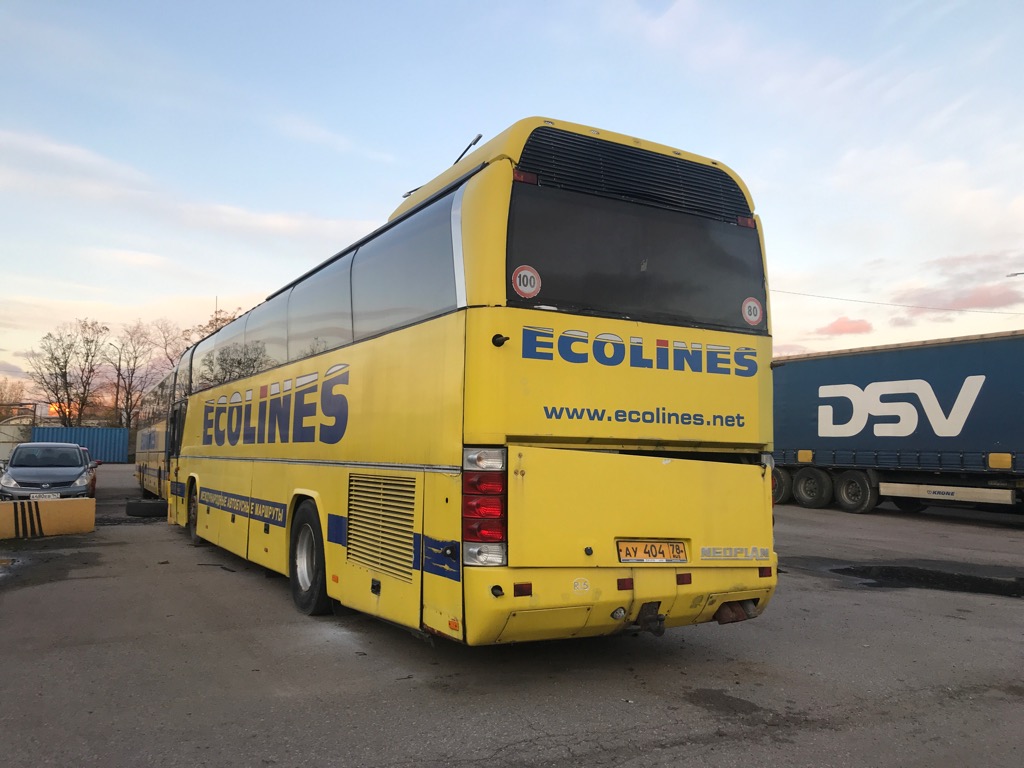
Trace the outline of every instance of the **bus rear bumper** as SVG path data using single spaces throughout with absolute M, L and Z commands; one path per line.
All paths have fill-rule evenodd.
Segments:
M 514 569 L 466 568 L 464 573 L 466 606 L 465 639 L 469 645 L 494 644 L 608 635 L 631 630 L 645 630 L 660 634 L 663 629 L 709 622 L 732 623 L 761 615 L 773 595 L 777 581 L 775 561 L 770 566 L 664 568 L 574 569 Z

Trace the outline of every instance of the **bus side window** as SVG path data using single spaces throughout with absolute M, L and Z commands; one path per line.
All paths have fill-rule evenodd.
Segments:
M 454 310 L 457 304 L 451 218 L 454 195 L 448 195 L 361 246 L 356 253 L 352 271 L 354 336 L 357 340 L 376 335 Z
M 352 328 L 350 276 L 353 255 L 349 253 L 331 262 L 306 279 L 294 286 L 289 295 L 278 298 L 287 299 L 288 319 L 287 355 L 289 362 L 351 343 L 353 339 Z

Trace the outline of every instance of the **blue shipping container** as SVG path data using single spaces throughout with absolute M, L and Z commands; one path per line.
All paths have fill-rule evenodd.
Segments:
M 73 443 L 86 447 L 93 459 L 109 463 L 126 463 L 128 459 L 128 430 L 123 428 L 73 427 L 33 427 L 32 442 L 56 442 Z

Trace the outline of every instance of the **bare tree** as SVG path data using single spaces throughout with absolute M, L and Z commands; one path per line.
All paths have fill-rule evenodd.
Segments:
M 23 405 L 25 396 L 25 389 L 24 382 L 13 380 L 13 381 L 4 376 L 0 381 L 0 420 L 19 414 L 22 410 L 18 407 Z
M 164 317 L 150 323 L 152 337 L 155 344 L 153 364 L 162 374 L 168 372 L 176 366 L 181 356 L 192 342 L 192 329 L 184 329 Z
M 190 343 L 201 340 L 223 327 L 237 318 L 243 312 L 239 306 L 232 312 L 218 309 L 212 314 L 207 322 L 195 326 L 190 329 Z
M 40 343 L 41 351 L 31 350 L 28 355 L 30 367 L 29 378 L 40 389 L 56 410 L 62 425 L 67 427 L 81 426 L 84 414 L 95 398 L 109 327 L 87 317 L 62 326 L 44 336 Z
M 158 347 L 152 325 L 137 320 L 132 324 L 124 326 L 120 334 L 108 343 L 105 354 L 114 374 L 114 405 L 118 426 L 132 429 L 135 425 L 142 396 L 160 377 L 162 372 L 153 362 L 162 362 L 154 359 Z
M 218 330 L 238 317 L 242 312 L 241 308 L 236 308 L 233 312 L 217 309 L 206 322 L 183 329 L 175 323 L 165 318 L 159 319 L 150 324 L 155 346 L 154 364 L 163 374 L 169 371 L 177 365 L 182 354 L 193 344 Z

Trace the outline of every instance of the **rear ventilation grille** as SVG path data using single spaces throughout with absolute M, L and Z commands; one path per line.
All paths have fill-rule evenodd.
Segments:
M 413 581 L 416 478 L 352 474 L 349 483 L 349 502 L 347 559 L 408 583 Z
M 537 174 L 539 185 L 634 202 L 683 212 L 736 225 L 738 217 L 750 218 L 752 214 L 744 193 L 732 177 L 722 169 L 687 160 L 546 127 L 533 130 L 526 143 L 518 166 L 520 170 Z

